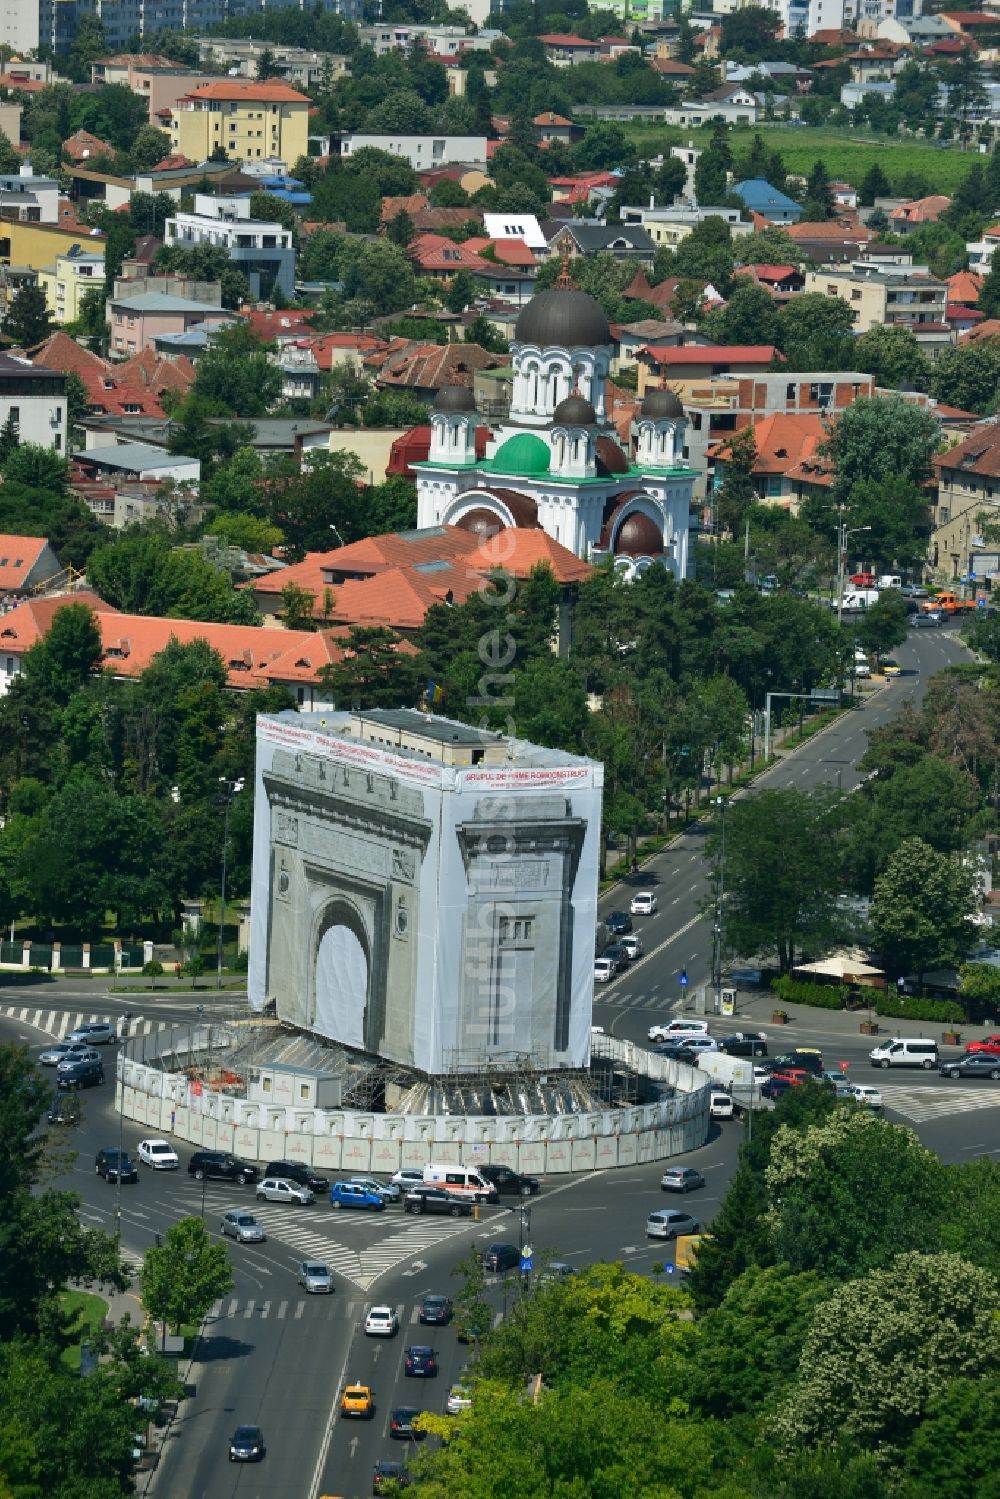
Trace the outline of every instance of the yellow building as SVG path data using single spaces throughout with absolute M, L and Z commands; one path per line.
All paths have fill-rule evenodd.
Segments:
M 36 283 L 44 289 L 49 307 L 57 324 L 74 323 L 80 317 L 80 301 L 84 294 L 95 287 L 104 290 L 104 255 L 82 249 L 74 244 L 65 254 L 58 255 L 54 265 L 38 271 Z
M 208 158 L 216 148 L 221 146 L 230 160 L 244 162 L 280 158 L 290 168 L 298 157 L 307 155 L 309 98 L 281 80 L 261 80 L 225 79 L 201 85 L 179 99 L 173 109 L 171 128 L 172 150 L 199 164 Z

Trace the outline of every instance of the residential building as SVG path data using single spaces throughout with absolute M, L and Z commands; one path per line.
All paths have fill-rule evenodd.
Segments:
M 731 192 L 742 201 L 747 210 L 757 213 L 773 224 L 797 224 L 802 218 L 803 206 L 773 187 L 763 179 L 748 179 L 732 185 Z
M 357 131 L 344 133 L 340 139 L 340 154 L 344 159 L 369 146 L 405 158 L 415 170 L 422 171 L 445 165 L 485 166 L 488 158 L 486 137 L 474 135 L 438 135 L 394 134 Z
M 857 261 L 849 269 L 827 268 L 807 272 L 805 291 L 839 298 L 852 308 L 855 332 L 861 334 L 878 325 L 909 327 L 928 352 L 934 355 L 953 341 L 946 319 L 947 284 L 933 276 L 926 267 L 904 267 Z
M 103 294 L 104 284 L 104 258 L 102 254 L 90 254 L 73 245 L 65 254 L 57 257 L 55 265 L 37 272 L 37 282 L 45 292 L 48 306 L 56 323 L 73 323 L 79 318 L 81 298 L 96 287 Z
M 1000 243 L 1000 224 L 994 224 L 984 230 L 979 240 L 966 243 L 970 271 L 986 275 L 991 269 L 993 256 Z
M 458 25 L 400 22 L 358 27 L 361 41 L 371 46 L 380 57 L 394 51 L 410 52 L 416 46 L 422 46 L 429 55 L 439 58 L 457 57 L 470 50 L 489 50 L 495 41 L 502 37 L 502 33 L 482 27 L 474 34 Z
M 663 245 L 674 249 L 700 224 L 710 217 L 720 217 L 728 224 L 733 238 L 752 232 L 753 226 L 743 218 L 740 209 L 731 207 L 658 206 L 654 203 L 647 207 L 623 205 L 621 209 L 622 224 L 641 224 L 647 231 L 655 246 Z
M 276 157 L 289 166 L 308 152 L 310 98 L 284 82 L 275 80 L 218 79 L 198 86 L 178 99 L 171 116 L 171 149 L 199 163 L 221 148 L 230 160 L 240 162 Z
M 157 293 L 148 293 L 123 297 L 113 296 L 107 300 L 106 317 L 109 329 L 109 342 L 111 353 L 120 356 L 133 355 L 153 346 L 158 336 L 184 333 L 208 320 L 215 322 L 232 318 L 221 306 L 211 307 L 200 301 Z
M 461 342 L 442 345 L 412 340 L 397 339 L 385 350 L 369 354 L 364 361 L 366 370 L 375 376 L 376 382 L 382 388 L 405 389 L 422 398 L 430 400 L 442 386 L 460 386 L 471 389 L 475 372 L 484 369 L 493 369 L 510 364 L 509 356 L 491 353 L 472 343 Z
M 792 39 L 810 39 L 818 32 L 828 29 L 838 29 L 844 26 L 847 0 L 766 0 L 766 7 L 780 16 L 785 37 Z
M 637 353 L 639 398 L 649 390 L 660 389 L 665 381 L 672 383 L 679 379 L 705 378 L 730 374 L 762 373 L 769 370 L 776 358 L 780 360 L 781 356 L 774 345 L 695 345 L 679 347 L 669 344 L 648 344 Z
M 81 128 L 76 131 L 62 143 L 62 154 L 76 166 L 96 157 L 114 154 L 114 148 L 88 130 Z
M 66 375 L 60 371 L 38 368 L 25 358 L 7 353 L 0 353 L 0 428 L 12 421 L 16 426 L 19 440 L 63 453 L 67 450 Z
M 164 241 L 167 246 L 189 247 L 206 244 L 224 248 L 234 266 L 246 275 L 253 300 L 270 300 L 276 287 L 288 302 L 295 297 L 295 253 L 291 232 L 278 223 L 250 219 L 250 198 L 218 198 L 199 193 L 195 195 L 193 212 L 181 212 L 165 221 Z
M 790 476 L 798 465 L 816 456 L 829 437 L 829 428 L 818 412 L 793 413 L 775 413 L 751 424 L 756 452 L 752 472 L 753 483 L 758 499 L 794 511 L 797 507 L 794 482 Z M 709 449 L 708 455 L 712 465 L 709 483 L 711 494 L 717 492 L 724 484 L 727 465 L 731 457 L 731 447 L 724 441 Z
M 218 81 L 215 75 L 179 65 L 164 57 L 147 54 L 125 54 L 99 60 L 91 65 L 92 77 L 95 83 L 120 83 L 147 101 L 149 123 L 169 130 L 170 116 L 179 99 L 202 86 Z
M 54 551 L 46 539 L 19 535 L 0 535 L 0 609 L 9 608 L 12 597 L 39 592 L 55 578 L 65 578 L 65 573 Z
M 199 483 L 201 465 L 198 459 L 166 452 L 165 448 L 151 446 L 141 442 L 122 442 L 104 446 L 88 447 L 76 454 L 75 460 L 86 474 L 96 478 L 107 475 L 149 480 L 154 479 L 172 479 L 178 483 Z
M 261 39 L 210 36 L 196 38 L 200 62 L 224 66 L 231 75 L 256 79 L 261 53 L 268 51 L 276 76 L 298 88 L 304 89 L 337 81 L 350 73 L 349 59 L 344 55 L 279 44 Z M 331 10 L 335 9 L 347 19 L 360 19 L 360 0 L 345 0 L 342 5 L 324 7 Z M 350 13 L 357 7 L 358 16 Z
M 951 204 L 951 199 L 944 195 L 932 195 L 919 199 L 910 201 L 892 209 L 888 215 L 892 233 L 903 235 L 936 222 Z
M 34 175 L 29 161 L 25 162 L 18 173 L 0 175 L 0 218 L 28 223 L 58 224 L 60 216 L 59 208 L 60 186 L 56 179 Z
M 968 437 L 935 460 L 938 487 L 929 546 L 929 562 L 944 581 L 964 582 L 970 574 L 981 575 L 988 557 L 991 566 L 996 567 L 996 542 L 988 543 L 983 533 L 985 522 L 995 527 L 1000 521 L 1000 428 L 993 420 L 975 429 Z
M 788 224 L 783 227 L 799 247 L 803 260 L 808 259 L 820 264 L 857 260 L 875 236 L 872 231 L 863 225 L 845 218 L 813 222 L 801 221 L 797 224 Z
M 194 379 L 194 369 L 186 358 L 160 359 L 149 349 L 132 358 L 113 365 L 83 347 L 64 332 L 57 331 L 34 353 L 32 368 L 58 373 L 63 379 L 70 372 L 79 376 L 87 391 L 88 411 L 95 416 L 130 416 L 163 419 L 162 395 L 168 390 L 175 395 L 185 395 Z
M 656 244 L 645 226 L 632 224 L 606 225 L 573 219 L 557 229 L 548 242 L 549 257 L 611 255 L 614 259 L 627 261 L 650 267 L 655 257 Z
M 776 301 L 784 303 L 803 290 L 805 279 L 804 275 L 795 264 L 757 264 L 738 267 L 735 274 L 740 277 L 751 281 L 768 291 Z

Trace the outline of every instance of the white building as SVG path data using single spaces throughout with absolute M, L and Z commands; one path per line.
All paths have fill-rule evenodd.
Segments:
M 294 296 L 295 253 L 291 232 L 276 222 L 257 221 L 250 218 L 250 202 L 248 198 L 218 198 L 203 194 L 195 194 L 194 212 L 181 212 L 165 221 L 164 241 L 167 246 L 191 247 L 204 244 L 224 248 L 234 266 L 246 275 L 253 299 L 267 299 L 276 285 L 289 302 Z
M 780 16 L 785 35 L 790 38 L 808 38 L 818 30 L 843 28 L 845 24 L 845 11 L 850 0 L 763 0 L 764 6 Z
M 965 243 L 969 261 L 969 270 L 984 275 L 990 274 L 994 254 L 1000 243 L 1000 223 L 984 230 L 980 240 Z
M 696 475 L 683 459 L 686 420 L 679 399 L 670 389 L 648 390 L 636 420 L 634 456 L 623 450 L 606 406 L 606 387 L 614 350 L 606 316 L 593 298 L 564 284 L 536 295 L 518 316 L 512 344 L 513 382 L 509 417 L 497 427 L 483 463 L 475 458 L 475 433 L 479 420 L 471 390 L 458 386 L 440 389 L 431 412 L 431 442 L 428 462 L 417 465 L 418 527 L 453 524 L 487 537 L 512 527 L 539 527 L 579 557 L 591 560 L 611 557 L 626 577 L 660 564 L 680 580 L 690 573 L 691 496 Z
M 0 210 L 6 218 L 26 222 L 56 224 L 59 219 L 59 183 L 54 179 L 34 175 L 30 163 L 25 161 L 18 173 L 0 175 Z
M 341 157 L 348 157 L 365 148 L 374 148 L 403 157 L 418 171 L 450 165 L 485 166 L 487 161 L 487 141 L 485 136 L 402 135 L 363 132 L 345 133 L 341 140 Z
M 66 407 L 66 378 L 64 374 L 32 365 L 29 361 L 3 352 L 0 356 L 0 427 L 12 420 L 16 424 L 19 440 L 65 453 L 67 444 Z

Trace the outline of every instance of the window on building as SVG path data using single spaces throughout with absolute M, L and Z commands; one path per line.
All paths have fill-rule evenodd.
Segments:
M 9 409 L 9 420 L 14 423 L 19 423 L 21 415 L 19 406 L 12 406 Z

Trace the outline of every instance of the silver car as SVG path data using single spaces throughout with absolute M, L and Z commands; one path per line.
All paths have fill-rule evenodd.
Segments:
M 314 1202 L 315 1196 L 310 1188 L 297 1182 L 282 1178 L 267 1177 L 256 1189 L 256 1199 L 261 1200 L 307 1205 Z
M 298 1282 L 308 1294 L 316 1294 L 331 1293 L 335 1290 L 332 1274 L 328 1266 L 323 1263 L 314 1261 L 301 1262 L 299 1267 Z
M 657 1237 L 667 1239 L 673 1239 L 680 1235 L 696 1234 L 701 1231 L 699 1222 L 689 1214 L 670 1210 L 659 1210 L 648 1215 L 645 1232 L 647 1237 Z
M 75 1046 L 67 1042 L 61 1042 L 45 1048 L 39 1055 L 38 1060 L 41 1065 L 54 1067 L 71 1056 L 82 1055 L 86 1048 L 82 1045 Z
M 253 1215 L 241 1210 L 233 1210 L 224 1214 L 221 1223 L 221 1230 L 224 1236 L 229 1236 L 242 1243 L 261 1243 L 266 1241 L 266 1234 L 262 1226 Z
M 386 1202 L 396 1202 L 400 1199 L 401 1193 L 400 1185 L 394 1179 L 387 1183 L 380 1182 L 376 1179 L 357 1176 L 348 1179 L 351 1183 L 362 1186 L 373 1193 L 380 1194 Z

